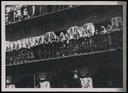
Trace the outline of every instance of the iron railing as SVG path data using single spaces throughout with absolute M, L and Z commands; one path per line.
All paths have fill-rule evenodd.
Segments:
M 95 35 L 90 37 L 75 39 L 70 40 L 69 42 L 65 41 L 61 42 L 55 42 L 46 44 L 42 44 L 29 48 L 31 49 L 26 48 L 22 48 L 19 50 L 7 51 L 6 54 L 6 64 L 7 66 L 10 65 L 25 64 L 35 60 L 47 59 L 52 58 L 62 58 L 66 56 L 70 56 L 82 54 L 87 53 L 98 51 L 103 51 L 111 49 L 123 48 L 123 36 L 122 31 L 116 31 L 111 33 L 102 35 Z

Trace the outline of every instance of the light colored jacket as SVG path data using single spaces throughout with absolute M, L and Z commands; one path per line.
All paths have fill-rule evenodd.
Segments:
M 91 77 L 87 77 L 83 78 L 80 78 L 81 84 L 83 89 L 84 88 L 93 88 L 93 82 Z
M 50 88 L 50 82 L 49 81 L 45 81 L 40 83 L 40 88 Z

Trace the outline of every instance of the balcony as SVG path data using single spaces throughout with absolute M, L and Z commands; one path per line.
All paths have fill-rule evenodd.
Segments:
M 28 23 L 33 23 L 38 20 L 38 21 L 43 19 L 44 20 L 48 19 L 46 20 L 48 20 L 50 16 L 57 16 L 55 15 L 59 16 L 57 15 L 65 12 L 68 11 L 74 11 L 74 9 L 78 8 L 76 7 L 80 8 L 80 6 L 76 5 L 71 6 L 73 7 L 67 7 L 62 9 L 58 9 L 53 11 L 48 12 L 48 10 L 46 13 L 35 15 L 25 19 L 19 21 L 15 21 L 8 23 L 6 23 L 6 27 L 11 27 L 16 25 L 20 25 L 25 23 L 26 25 L 26 21 Z
M 122 52 L 123 44 L 123 36 L 122 31 L 116 31 L 111 33 L 102 35 L 95 35 L 88 38 L 81 38 L 77 40 L 70 40 L 69 43 L 64 42 L 60 42 L 52 43 L 45 45 L 37 45 L 39 46 L 32 47 L 29 49 L 23 49 L 11 51 L 7 51 L 6 54 L 6 65 L 7 67 L 14 66 L 22 65 L 26 64 L 37 63 L 41 62 L 41 63 L 49 61 L 59 60 L 64 59 L 76 58 L 82 56 L 95 55 L 100 54 L 104 54 L 110 52 L 116 52 L 119 48 Z
M 73 5 L 73 7 L 69 7 L 67 8 L 61 9 L 54 11 L 39 15 L 33 16 L 29 18 L 22 20 L 23 21 L 18 21 L 7 24 L 6 25 L 7 29 L 9 27 L 14 27 L 18 26 L 29 25 L 38 23 L 42 22 L 40 23 L 45 23 L 53 21 L 56 22 L 58 20 L 65 20 L 65 18 L 63 17 L 74 16 L 86 14 L 84 15 L 90 15 L 92 13 L 97 14 L 104 15 L 104 12 L 109 10 L 111 14 L 112 9 L 113 11 L 118 10 L 116 15 L 112 13 L 108 18 L 103 18 L 106 20 L 101 19 L 103 20 L 100 20 L 100 22 L 96 22 L 95 24 L 103 23 L 107 21 L 109 19 L 113 17 L 118 15 L 119 16 L 123 16 L 120 13 L 121 10 L 122 12 L 121 7 L 123 6 L 113 6 L 109 5 L 105 6 L 101 5 L 100 6 L 94 5 Z M 86 11 L 83 11 L 84 10 Z M 76 15 L 73 15 L 74 14 Z

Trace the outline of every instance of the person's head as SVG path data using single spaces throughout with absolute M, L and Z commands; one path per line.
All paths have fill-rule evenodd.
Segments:
M 107 27 L 107 31 L 111 31 L 112 29 L 112 25 L 108 24 Z
M 59 42 L 60 40 L 59 36 L 56 36 L 56 42 Z
M 84 77 L 88 76 L 90 72 L 90 69 L 87 67 L 81 67 L 79 71 L 81 76 Z
M 95 33 L 96 35 L 99 34 L 98 29 L 96 29 Z
M 40 81 L 46 80 L 47 78 L 47 73 L 41 72 L 43 73 L 39 73 L 38 76 Z

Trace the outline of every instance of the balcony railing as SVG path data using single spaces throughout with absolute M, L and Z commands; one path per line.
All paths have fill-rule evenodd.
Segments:
M 47 44 L 43 44 L 33 47 L 29 48 L 31 49 L 23 48 L 22 48 L 19 50 L 10 51 L 6 52 L 6 65 L 8 66 L 24 64 L 35 62 L 39 60 L 50 60 L 54 59 L 71 57 L 75 55 L 79 55 L 79 56 L 92 53 L 96 53 L 108 51 L 112 49 L 123 48 L 123 36 L 122 31 L 116 31 L 111 33 L 102 35 L 95 35 L 90 37 L 75 39 L 70 40 L 67 44 L 67 41 L 61 42 L 55 42 Z
M 6 27 L 7 26 L 19 23 L 24 21 L 33 19 L 43 16 L 55 13 L 66 10 L 71 9 L 79 6 L 77 5 L 53 5 L 55 6 L 51 5 L 47 6 L 49 5 L 24 5 L 19 9 L 13 10 L 8 13 L 6 13 L 5 17 L 6 21 L 5 19 L 6 23 Z M 34 7 L 35 7 L 35 10 L 31 8 Z M 23 13 L 26 12 L 26 14 Z

